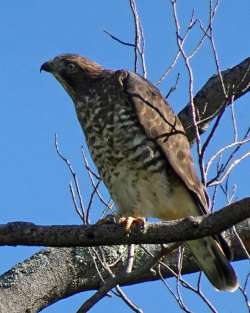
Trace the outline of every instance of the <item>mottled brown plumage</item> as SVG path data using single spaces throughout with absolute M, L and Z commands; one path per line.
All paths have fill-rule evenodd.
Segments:
M 115 71 L 105 70 L 97 64 L 80 56 L 67 54 L 59 56 L 42 65 L 41 69 L 51 72 L 68 92 L 74 102 L 78 118 L 84 132 L 92 156 L 103 180 L 109 190 L 121 216 L 143 217 L 152 216 L 166 220 L 207 213 L 208 204 L 204 188 L 196 174 L 191 155 L 190 147 L 181 123 L 159 92 L 153 85 L 137 74 L 123 70 Z M 187 243 L 192 251 L 200 267 L 206 274 L 208 278 L 217 289 L 233 291 L 237 288 L 238 284 L 236 276 L 223 251 L 222 239 L 218 238 L 207 237 Z

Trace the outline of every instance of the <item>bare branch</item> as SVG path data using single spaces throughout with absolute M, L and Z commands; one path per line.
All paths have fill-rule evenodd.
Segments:
M 245 282 L 243 287 L 240 286 L 239 289 L 242 294 L 248 310 L 249 313 L 250 311 L 250 305 L 249 298 L 247 292 L 247 288 L 250 276 L 250 271 L 247 275 Z
M 116 289 L 119 294 L 119 295 L 123 300 L 130 308 L 133 311 L 137 313 L 143 313 L 143 310 L 138 307 L 137 305 L 132 302 L 121 288 L 122 287 L 117 286 Z
M 74 205 L 74 207 L 77 213 L 80 217 L 84 224 L 88 223 L 87 222 L 86 217 L 86 212 L 83 201 L 79 185 L 77 176 L 70 162 L 62 153 L 59 148 L 58 139 L 58 137 L 56 133 L 55 136 L 55 145 L 56 151 L 58 155 L 63 161 L 67 166 L 73 179 L 74 184 L 76 189 L 76 192 L 78 200 L 79 200 L 80 208 L 78 208 L 78 207 L 75 195 L 72 184 L 70 184 L 70 190 Z
M 141 64 L 143 75 L 146 79 L 147 73 L 145 59 L 145 42 L 142 25 L 141 22 L 140 17 L 137 10 L 136 1 L 134 0 L 129 0 L 129 2 L 134 21 L 134 31 L 135 35 L 134 44 L 134 71 L 137 72 L 138 70 L 138 56 L 139 56 Z
M 178 60 L 181 55 L 181 52 L 179 48 L 178 51 L 175 56 L 172 62 L 161 76 L 159 80 L 158 79 L 157 84 L 160 84 L 167 76 L 175 66 Z M 196 21 L 194 18 L 194 12 L 193 10 L 192 15 L 189 24 L 189 25 L 186 30 L 183 36 L 182 37 L 182 44 L 183 46 L 185 42 L 188 36 L 188 35 L 193 27 L 195 25 Z M 203 37 L 204 38 L 205 38 L 204 34 Z M 199 47 L 201 44 L 200 42 Z
M 102 204 L 104 204 L 105 207 L 111 209 L 113 205 L 108 202 L 106 202 L 104 198 L 101 194 L 98 189 L 99 184 L 101 180 L 101 179 L 90 167 L 87 159 L 85 155 L 83 149 L 83 145 L 81 148 L 82 157 L 84 162 L 84 165 L 87 171 L 88 176 L 92 187 Z M 94 180 L 94 178 L 97 179 L 97 184 Z M 89 212 L 88 213 L 89 215 Z
M 246 137 L 239 141 L 236 141 L 223 147 L 220 149 L 215 153 L 213 155 L 208 161 L 205 169 L 206 173 L 207 174 L 211 166 L 215 159 L 219 157 L 227 150 L 235 147 L 236 145 L 236 149 L 232 152 L 234 153 L 238 151 L 238 148 L 244 144 L 249 142 L 250 141 L 250 137 L 243 136 Z M 248 130 L 247 135 L 249 132 Z M 229 162 L 231 159 L 230 157 L 230 159 Z
M 211 77 L 196 95 L 194 98 L 194 102 L 196 110 L 198 110 L 198 115 L 199 119 L 197 123 L 201 135 L 204 131 L 205 132 L 210 122 L 217 116 L 220 111 L 220 109 L 225 103 L 225 96 L 221 88 L 221 81 L 219 76 L 217 75 Z M 232 99 L 232 96 L 235 101 L 246 93 L 250 91 L 250 57 L 233 67 L 227 70 L 221 72 L 226 90 L 228 95 L 228 99 Z M 188 104 L 178 115 L 185 129 L 190 142 L 192 142 L 195 138 L 195 129 L 193 125 L 192 118 L 192 114 L 190 110 L 190 105 Z M 232 102 L 229 100 L 225 105 L 228 105 Z
M 110 37 L 121 44 L 127 46 L 131 47 L 135 47 L 135 45 L 121 40 L 117 37 L 113 35 L 109 32 L 105 30 L 104 29 L 104 33 L 105 33 Z
M 143 273 L 150 271 L 150 270 L 158 261 L 165 253 L 165 251 L 161 250 L 151 259 L 147 261 L 144 265 L 144 266 L 138 268 L 132 272 L 127 273 L 126 271 L 121 273 L 119 275 L 112 277 L 108 280 L 106 280 L 104 285 L 99 288 L 97 292 L 84 303 L 77 312 L 78 313 L 83 313 L 88 311 L 95 304 L 106 295 L 106 293 L 117 285 L 125 284 L 132 279 Z
M 3 313 L 13 312 L 20 313 L 24 311 L 34 313 L 49 305 L 61 299 L 83 291 L 97 289 L 100 287 L 101 281 L 89 252 L 89 248 L 75 247 L 77 248 L 50 248 L 45 251 L 41 251 L 22 263 L 20 263 L 15 267 L 1 276 L 0 281 L 0 311 Z M 111 270 L 115 273 L 119 273 L 126 266 L 127 262 L 126 254 L 124 254 L 125 246 L 103 247 L 110 263 L 115 262 L 120 255 L 125 255 Z M 132 275 L 120 285 L 129 285 L 159 279 L 157 271 L 147 271 L 138 272 L 135 276 Z M 250 221 L 248 220 L 236 226 L 239 234 L 247 248 L 250 249 Z M 199 269 L 188 253 L 184 256 L 182 274 L 199 271 Z M 137 246 L 135 268 L 142 268 L 150 256 L 144 250 Z M 231 244 L 234 256 L 234 260 L 245 259 L 245 254 L 242 250 L 237 239 L 232 238 Z M 173 253 L 165 257 L 162 261 L 169 265 L 176 273 L 176 253 Z M 161 267 L 161 272 L 163 277 L 170 277 L 175 274 L 166 267 Z M 154 256 L 159 250 L 159 245 L 148 245 L 147 248 Z M 102 275 L 108 276 L 102 271 Z M 97 258 L 96 262 L 99 262 Z
M 30 223 L 20 222 L 9 223 L 4 225 L 0 225 L 0 245 L 27 245 L 64 247 L 77 246 L 93 246 L 123 244 L 142 244 L 165 243 L 185 241 L 200 238 L 209 235 L 215 235 L 246 219 L 250 217 L 250 198 L 246 198 L 224 208 L 221 210 L 205 216 L 190 217 L 183 219 L 170 221 L 157 224 L 147 224 L 143 231 L 136 226 L 127 237 L 124 227 L 118 224 L 96 225 L 84 225 L 80 226 L 76 225 L 59 226 L 41 226 Z
M 170 88 L 168 92 L 165 97 L 166 100 L 171 94 L 172 93 L 176 90 L 180 77 L 180 73 L 178 73 L 176 79 L 175 84 L 172 86 Z
M 176 37 L 177 45 L 180 51 L 183 58 L 188 75 L 189 79 L 188 82 L 188 86 L 189 100 L 192 122 L 192 123 L 194 127 L 195 138 L 197 150 L 197 155 L 200 156 L 201 154 L 201 143 L 199 129 L 197 124 L 198 118 L 195 105 L 194 103 L 193 88 L 193 73 L 190 62 L 190 55 L 187 55 L 186 50 L 185 52 L 184 45 L 182 39 L 180 35 L 180 25 L 177 14 L 176 0 L 171 0 L 172 7 L 175 24 L 176 32 Z M 205 182 L 204 171 L 204 165 L 203 158 L 200 158 L 200 163 L 199 161 L 201 175 L 203 184 Z M 192 24 L 189 26 L 191 27 L 194 25 Z
M 232 162 L 221 178 L 213 182 L 209 182 L 208 184 L 209 186 L 220 185 L 228 176 L 235 167 L 246 158 L 249 157 L 250 157 L 250 152 L 248 152 L 246 153 L 237 159 Z

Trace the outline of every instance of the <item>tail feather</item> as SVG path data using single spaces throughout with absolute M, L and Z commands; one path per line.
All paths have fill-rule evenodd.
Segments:
M 235 291 L 238 287 L 238 281 L 234 269 L 233 269 L 219 244 L 213 237 L 206 237 L 197 240 L 189 241 L 187 243 L 195 257 L 198 264 L 201 269 L 206 275 L 209 280 L 214 286 L 217 290 L 231 291 L 231 292 Z

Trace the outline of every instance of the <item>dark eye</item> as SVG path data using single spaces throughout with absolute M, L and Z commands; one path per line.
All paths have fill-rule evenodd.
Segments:
M 69 63 L 66 65 L 66 69 L 67 73 L 70 73 L 68 74 L 73 73 L 76 71 L 77 67 L 78 66 L 74 63 Z

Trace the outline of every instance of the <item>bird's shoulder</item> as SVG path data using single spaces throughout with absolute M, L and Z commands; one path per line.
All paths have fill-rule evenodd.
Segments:
M 198 200 L 204 214 L 208 205 L 205 190 L 198 177 L 196 171 L 192 158 L 190 145 L 181 122 L 170 106 L 157 88 L 151 83 L 148 80 L 137 74 L 126 70 L 120 70 L 114 73 L 120 86 L 126 95 L 130 104 L 134 106 L 138 119 L 147 136 L 157 144 L 163 153 L 167 161 L 186 186 Z

